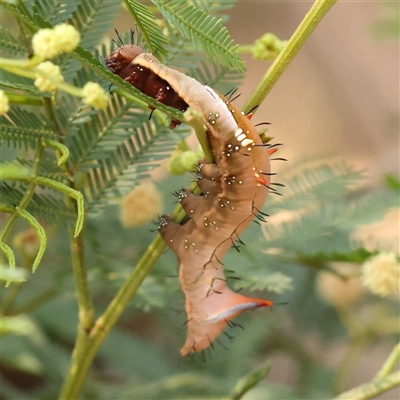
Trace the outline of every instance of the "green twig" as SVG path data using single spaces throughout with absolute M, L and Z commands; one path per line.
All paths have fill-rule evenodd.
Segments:
M 61 167 L 65 165 L 68 160 L 69 156 L 69 150 L 66 146 L 61 143 L 54 140 L 48 139 L 46 140 L 45 141 L 45 145 L 49 146 L 53 148 L 57 151 L 57 159 L 58 157 L 57 165 Z
M 386 361 L 374 379 L 374 381 L 382 378 L 390 374 L 390 373 L 393 369 L 400 358 L 400 343 L 396 344 L 398 345 L 395 345 L 391 353 Z
M 380 394 L 393 388 L 400 385 L 400 371 L 396 371 L 384 377 L 381 377 L 369 383 L 361 385 L 358 387 L 349 391 L 345 392 L 338 396 L 333 399 L 336 400 L 365 400 L 374 398 Z
M 346 352 L 339 365 L 336 372 L 333 384 L 333 389 L 332 394 L 336 395 L 342 392 L 347 386 L 349 382 L 351 374 L 354 370 L 355 367 L 367 345 L 368 341 L 366 338 L 360 338 L 359 342 L 352 341 L 346 351 Z
M 25 93 L 23 94 L 19 94 L 9 91 L 4 91 L 7 96 L 9 100 L 10 104 L 20 104 L 34 106 L 43 106 L 43 98 L 40 96 L 34 95 L 30 95 Z
M 203 122 L 202 123 L 201 113 L 189 107 L 187 111 L 184 113 L 185 121 L 195 130 L 197 138 L 202 148 L 207 162 L 211 163 L 215 162 L 214 154 L 212 152 L 210 148 L 208 138 L 206 132 L 206 128 Z
M 12 258 L 8 260 L 14 262 L 15 267 L 15 259 L 13 260 L 13 256 L 14 256 L 10 247 L 6 245 L 3 246 L 5 238 L 9 230 L 13 225 L 19 216 L 27 215 L 23 213 L 25 209 L 28 205 L 32 198 L 35 191 L 36 185 L 35 179 L 31 179 L 31 181 L 17 207 L 16 206 L 12 213 L 9 206 L 3 206 L 3 210 L 11 214 L 0 233 L 0 243 L 2 243 L 2 250 L 7 252 L 8 257 L 12 252 Z M 40 164 L 43 154 L 44 150 L 44 146 L 40 145 L 36 151 L 34 158 L 33 168 L 34 176 L 38 173 Z M 39 251 L 41 254 L 39 258 L 39 262 L 44 249 L 40 249 Z M 13 266 L 10 264 L 11 268 Z M 37 267 L 37 264 L 34 265 Z
M 82 235 L 78 236 L 75 236 L 73 228 L 69 228 L 69 232 L 71 247 L 72 268 L 74 273 L 79 311 L 79 317 L 80 325 L 78 328 L 78 339 L 81 333 L 85 338 L 92 328 L 94 323 L 94 307 L 89 288 L 87 279 L 86 266 L 84 254 L 84 245 Z M 66 201 L 69 207 L 73 207 L 71 200 L 67 195 L 66 197 Z
M 15 269 L 16 265 L 16 263 L 14 253 L 10 247 L 5 243 L 4 242 L 0 242 L 0 247 L 1 251 L 5 254 L 9 264 L 9 266 L 11 269 Z
M 75 347 L 68 375 L 61 391 L 59 399 L 63 400 L 76 399 L 78 396 L 92 362 L 99 348 L 115 324 L 118 320 L 128 304 L 139 288 L 145 278 L 150 272 L 156 262 L 165 249 L 166 245 L 160 235 L 157 235 L 145 252 L 133 271 L 103 314 L 96 321 L 91 332 L 84 338 L 78 338 Z M 186 214 L 179 203 L 172 214 L 173 219 L 177 222 L 181 222 Z M 200 189 L 194 189 L 194 183 L 191 188 L 195 194 L 200 194 Z
M 47 237 L 44 229 L 34 217 L 30 213 L 23 209 L 17 207 L 16 209 L 18 213 L 24 220 L 28 222 L 35 231 L 39 239 L 39 247 L 38 252 L 32 266 L 32 272 L 35 272 L 42 258 L 44 253 L 47 246 Z
M 83 237 L 80 233 L 83 227 L 84 211 L 84 202 L 82 193 L 77 190 L 73 187 L 73 182 L 69 180 L 69 186 L 59 182 L 43 177 L 36 177 L 37 183 L 50 187 L 55 190 L 62 192 L 65 196 L 65 201 L 67 208 L 76 212 L 78 216 L 74 231 L 72 228 L 68 228 L 71 250 L 71 260 L 75 281 L 77 296 L 77 300 L 79 311 L 79 321 L 77 337 L 77 344 L 86 340 L 88 333 L 93 327 L 95 313 L 93 303 L 88 284 L 85 261 Z M 62 141 L 63 135 L 62 128 L 56 118 L 53 107 L 52 102 L 47 102 L 45 108 L 48 119 L 52 121 L 53 127 L 58 138 Z M 61 164 L 65 167 L 66 176 L 72 176 L 71 171 L 68 172 L 66 164 L 69 152 L 63 144 L 51 141 L 45 144 L 52 146 L 64 155 L 58 160 L 64 159 Z
M 262 380 L 267 376 L 270 370 L 271 366 L 271 362 L 269 359 L 264 365 L 259 368 L 252 371 L 241 378 L 239 380 L 234 387 L 231 392 L 229 396 L 222 400 L 240 400 L 247 392 L 258 384 Z
M 49 187 L 55 190 L 65 194 L 71 197 L 76 200 L 77 206 L 77 219 L 75 227 L 75 232 L 73 236 L 78 237 L 83 227 L 84 213 L 84 201 L 82 193 L 60 182 L 44 177 L 39 176 L 34 180 L 37 184 Z
M 35 180 L 33 179 L 28 186 L 18 206 L 19 209 L 25 209 L 33 196 L 36 186 L 37 186 Z M 10 217 L 5 224 L 0 234 L 0 241 L 3 241 L 8 231 L 17 219 L 19 214 L 16 210 Z M 44 146 L 40 145 L 37 150 L 34 157 L 33 170 L 33 174 L 35 177 L 38 172 L 41 160 L 44 150 Z
M 243 107 L 243 111 L 246 115 L 251 110 L 260 105 L 264 100 L 273 87 L 290 63 L 297 54 L 307 39 L 331 7 L 335 4 L 336 0 L 316 0 L 313 5 L 289 40 L 287 44 L 277 57 L 264 76 L 252 94 L 247 100 Z

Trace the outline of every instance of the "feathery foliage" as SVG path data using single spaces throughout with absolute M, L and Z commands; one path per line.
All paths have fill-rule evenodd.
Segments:
M 230 286 L 238 289 L 269 291 L 260 295 L 284 306 L 255 319 L 245 315 L 238 323 L 231 323 L 213 352 L 202 354 L 210 363 L 177 360 L 176 350 L 184 339 L 185 318 L 177 308 L 184 302 L 177 278 L 175 254 L 166 252 L 143 285 L 138 281 L 151 271 L 151 263 L 160 255 L 160 238 L 147 227 L 124 228 L 118 218 L 119 208 L 114 205 L 137 184 L 150 177 L 164 196 L 188 182 L 152 170 L 171 154 L 188 132 L 184 123 L 171 132 L 164 117 L 182 119 L 182 113 L 147 96 L 107 69 L 103 61 L 118 45 L 106 37 L 121 7 L 121 2 L 105 0 L 30 0 L 2 1 L 0 6 L 15 19 L 12 29 L 0 29 L 0 51 L 2 57 L 24 62 L 32 54 L 31 37 L 40 29 L 66 22 L 77 28 L 83 40 L 74 52 L 57 55 L 51 62 L 60 66 L 65 81 L 75 89 L 43 94 L 33 83 L 34 77 L 23 77 L 2 70 L 0 85 L 10 97 L 10 111 L 0 119 L 0 169 L 0 208 L 4 213 L 0 242 L 2 258 L 1 280 L 14 283 L 2 292 L 2 370 L 4 374 L 0 392 L 1 398 L 56 398 L 70 360 L 70 349 L 76 339 L 70 389 L 79 386 L 74 394 L 61 398 L 78 398 L 81 382 L 103 338 L 109 338 L 99 350 L 100 362 L 93 366 L 94 372 L 80 397 L 98 399 L 121 398 L 216 398 L 231 392 L 231 398 L 239 398 L 267 373 L 267 366 L 249 374 L 256 362 L 278 350 L 289 358 L 299 376 L 291 389 L 264 381 L 247 397 L 271 398 L 330 398 L 333 372 L 302 344 L 310 337 L 343 339 L 343 325 L 333 307 L 322 302 L 314 285 L 319 270 L 332 271 L 331 261 L 345 260 L 360 264 L 372 253 L 353 241 L 350 234 L 361 224 L 375 220 L 396 203 L 396 192 L 371 193 L 360 185 L 362 174 L 342 161 L 320 160 L 300 165 L 278 176 L 287 188 L 271 185 L 283 193 L 283 197 L 270 195 L 263 212 L 273 215 L 261 228 L 255 224 L 243 234 L 240 258 L 234 249 L 223 259 Z M 238 87 L 244 66 L 228 33 L 222 25 L 228 18 L 225 12 L 235 1 L 153 1 L 154 6 L 135 0 L 123 0 L 139 30 L 138 45 L 162 57 L 165 64 L 177 68 L 223 93 Z M 82 102 L 81 89 L 89 81 L 97 82 L 110 93 L 109 107 L 98 112 Z M 385 324 L 380 321 L 392 318 L 390 301 L 381 303 L 373 316 L 363 307 L 368 320 L 396 331 L 398 323 Z M 373 324 L 361 322 L 353 339 L 366 332 L 362 339 L 369 343 L 384 335 Z M 9 379 L 9 375 L 28 377 L 33 386 L 19 385 Z M 141 286 L 128 306 L 127 295 L 135 285 Z M 111 330 L 124 309 L 124 324 Z M 364 294 L 357 306 L 369 305 L 371 299 Z M 359 323 L 350 306 L 346 310 L 354 324 Z M 130 33 L 121 32 L 124 42 L 130 44 Z M 226 351 L 234 335 L 235 350 Z M 36 275 L 27 273 L 40 262 Z M 398 181 L 391 179 L 391 186 L 398 188 Z M 149 106 L 158 110 L 150 114 Z M 154 19 L 162 14 L 165 20 Z
M 3 116 L 0 119 L 0 139 L 9 146 L 11 145 L 17 148 L 36 148 L 42 138 L 49 138 L 53 139 L 56 138 L 54 132 L 45 125 L 43 116 L 39 117 L 33 113 L 17 107 L 14 107 L 10 110 L 9 115 L 11 121 Z
M 175 2 L 160 0 L 152 0 L 154 3 L 168 20 L 173 23 L 180 33 L 190 39 L 203 50 L 207 57 L 212 61 L 219 60 L 226 67 L 232 66 L 240 72 L 244 71 L 245 67 L 238 53 L 238 45 L 234 45 L 227 31 L 223 26 L 221 21 L 210 15 L 205 14 L 203 11 L 187 3 L 181 2 Z
M 85 2 L 77 1 L 78 6 L 72 17 L 72 22 L 81 34 L 81 41 L 80 46 L 86 49 L 92 50 L 104 36 L 105 32 L 112 27 L 113 21 L 117 16 L 117 12 L 120 8 L 120 4 L 118 2 L 103 0 L 86 0 Z
M 27 56 L 28 53 L 26 47 L 22 46 L 17 38 L 8 30 L 2 27 L 0 29 L 0 45 L 4 53 L 11 57 L 16 57 L 14 58 L 22 57 L 20 58 Z
M 33 3 L 36 10 L 35 10 L 43 19 L 47 21 L 53 26 L 66 21 L 70 19 L 77 8 L 81 2 L 71 0 L 66 2 L 61 0 L 56 1 L 48 0 L 43 1 L 41 0 L 35 0 Z
M 97 159 L 85 176 L 84 181 L 87 183 L 83 189 L 87 198 L 88 208 L 95 207 L 103 207 L 107 204 L 115 202 L 116 200 L 125 195 L 142 179 L 150 177 L 148 172 L 158 166 L 158 161 L 166 157 L 169 153 L 173 151 L 179 136 L 173 135 L 168 136 L 168 128 L 158 125 L 158 129 L 154 129 L 154 123 L 150 121 L 136 129 L 135 133 L 107 155 L 104 159 Z
M 161 30 L 157 24 L 155 17 L 151 11 L 144 5 L 135 0 L 125 0 L 124 3 L 132 17 L 140 33 L 142 39 L 146 44 L 150 53 L 157 54 L 158 59 L 162 60 L 163 56 L 169 55 L 166 48 L 167 41 Z

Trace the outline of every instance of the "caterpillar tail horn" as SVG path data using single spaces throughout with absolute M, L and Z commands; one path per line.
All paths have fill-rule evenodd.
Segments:
M 192 317 L 187 323 L 187 338 L 185 343 L 180 352 L 182 356 L 186 356 L 194 352 L 198 352 L 203 350 L 210 346 L 215 339 L 221 334 L 230 320 L 247 310 L 251 310 L 262 307 L 272 307 L 272 301 L 247 297 L 234 292 L 226 286 L 222 291 L 214 292 L 196 304 L 195 306 L 187 301 L 186 308 L 187 314 Z

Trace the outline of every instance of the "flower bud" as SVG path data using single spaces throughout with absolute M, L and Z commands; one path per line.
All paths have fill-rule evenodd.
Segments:
M 9 100 L 7 96 L 3 90 L 0 90 L 0 115 L 5 115 L 9 110 Z
M 57 56 L 60 52 L 57 43 L 57 39 L 54 33 L 53 29 L 45 28 L 46 29 L 41 29 L 33 35 L 32 42 L 32 47 L 35 54 L 39 56 L 43 59 L 51 59 Z
M 83 103 L 89 105 L 98 110 L 107 108 L 109 102 L 109 98 L 107 94 L 104 90 L 98 83 L 92 82 L 88 82 L 83 88 L 83 92 L 84 98 Z
M 181 161 L 183 168 L 187 171 L 192 171 L 192 172 L 197 170 L 197 166 L 199 158 L 199 156 L 194 152 L 190 150 L 186 151 L 184 151 L 181 157 Z
M 386 297 L 399 291 L 400 287 L 400 264 L 395 254 L 396 253 L 380 253 L 368 259 L 363 265 L 363 269 L 362 280 L 365 286 L 369 288 L 372 293 L 382 297 Z
M 282 49 L 286 46 L 287 42 L 286 40 L 281 40 L 275 35 L 271 33 L 267 33 L 255 41 L 252 51 L 253 56 L 255 59 L 259 59 L 263 60 L 272 61 L 278 56 Z
M 56 26 L 54 29 L 48 28 L 41 29 L 33 35 L 32 42 L 32 47 L 35 55 L 39 56 L 43 59 L 51 59 L 63 52 L 70 52 L 76 48 L 80 41 L 80 33 L 71 25 L 63 23 Z
M 64 82 L 64 77 L 62 76 L 60 66 L 56 65 L 49 61 L 47 61 L 39 64 L 36 68 L 41 71 L 51 76 L 55 79 L 61 82 Z M 34 85 L 40 90 L 44 92 L 54 92 L 57 88 L 57 86 L 49 80 L 38 74 L 36 80 L 35 78 Z
M 186 170 L 182 163 L 181 156 L 182 152 L 175 152 L 170 159 L 167 164 L 168 171 L 173 175 L 180 175 L 185 174 Z
M 54 29 L 54 33 L 58 47 L 59 51 L 66 53 L 73 51 L 79 44 L 81 39 L 80 34 L 74 26 L 64 23 L 57 25 Z

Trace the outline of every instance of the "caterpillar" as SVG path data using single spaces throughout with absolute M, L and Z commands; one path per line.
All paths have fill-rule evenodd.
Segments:
M 194 79 L 162 64 L 152 54 L 141 52 L 129 45 L 123 46 L 109 57 L 109 63 L 117 74 L 147 93 L 173 93 L 163 98 L 163 103 L 174 106 L 185 104 L 199 112 L 206 128 L 210 146 L 215 158 L 215 163 L 208 163 L 204 160 L 200 160 L 196 177 L 197 183 L 203 195 L 197 197 L 186 188 L 178 192 L 178 198 L 187 215 L 186 219 L 182 225 L 174 222 L 170 216 L 165 215 L 160 218 L 158 230 L 163 239 L 177 256 L 179 267 L 179 281 L 185 296 L 187 338 L 180 352 L 183 357 L 210 347 L 233 318 L 246 310 L 272 306 L 272 301 L 246 297 L 233 291 L 228 287 L 223 268 L 222 261 L 224 255 L 258 214 L 262 207 L 269 191 L 270 179 L 270 165 L 269 156 L 275 149 L 267 150 L 250 119 L 251 115 L 245 116 L 229 101 L 211 88 L 203 85 Z M 149 87 L 156 81 L 155 88 Z

